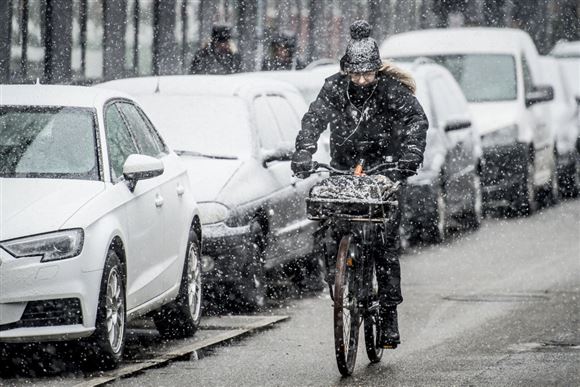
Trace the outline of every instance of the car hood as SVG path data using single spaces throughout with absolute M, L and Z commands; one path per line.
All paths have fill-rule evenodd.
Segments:
M 53 231 L 60 229 L 66 221 L 82 207 L 97 195 L 105 190 L 105 183 L 98 181 L 93 181 L 58 179 L 34 179 L 0 178 L 0 240 L 4 240 Z M 78 224 L 79 228 L 85 226 Z
M 221 194 L 226 185 L 232 178 L 244 162 L 238 159 L 215 159 L 189 156 L 184 155 L 180 158 L 185 162 L 189 175 L 193 192 L 197 202 L 214 201 L 221 201 Z
M 484 135 L 504 127 L 516 124 L 517 123 L 518 113 L 518 101 L 510 101 L 506 102 L 473 103 L 468 104 L 470 111 L 479 131 L 479 135 Z

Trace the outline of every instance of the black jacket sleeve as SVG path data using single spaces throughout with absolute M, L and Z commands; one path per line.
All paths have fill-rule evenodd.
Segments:
M 297 136 L 296 141 L 296 150 L 306 150 L 313 154 L 317 151 L 317 143 L 320 136 L 334 117 L 336 117 L 336 108 L 331 96 L 335 93 L 333 83 L 330 79 L 327 79 L 324 84 L 315 101 L 311 103 L 308 112 L 302 117 L 302 127 Z
M 399 167 L 402 168 L 416 171 L 423 161 L 423 156 L 425 149 L 427 132 L 429 125 L 427 117 L 422 107 L 414 95 L 406 86 L 395 80 L 393 80 L 390 86 L 389 97 L 389 109 L 392 113 L 395 119 L 399 122 L 400 138 Z

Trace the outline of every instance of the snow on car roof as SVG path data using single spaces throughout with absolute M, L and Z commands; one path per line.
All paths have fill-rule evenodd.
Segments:
M 476 28 L 431 29 L 409 32 L 395 35 L 387 39 L 381 44 L 380 54 L 385 57 L 449 54 L 470 53 L 501 53 L 505 54 L 519 52 L 523 45 L 533 44 L 529 35 L 519 29 L 501 28 Z
M 129 98 L 127 95 L 117 91 L 80 86 L 60 85 L 0 85 L 0 105 L 20 105 L 43 106 L 91 107 L 90 108 L 102 106 L 106 101 L 112 98 Z
M 203 95 L 230 96 L 237 95 L 243 88 L 256 88 L 276 90 L 294 88 L 286 83 L 268 79 L 259 76 L 252 73 L 253 74 L 219 75 L 183 75 L 153 76 L 121 79 L 107 82 L 95 86 L 105 87 L 123 91 L 130 94 L 139 95 L 150 94 L 157 92 L 164 94 Z
M 580 41 L 558 41 L 550 53 L 550 55 L 561 58 L 580 58 Z

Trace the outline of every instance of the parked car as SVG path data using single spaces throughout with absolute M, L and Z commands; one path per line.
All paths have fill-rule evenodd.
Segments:
M 261 77 L 290 83 L 297 89 L 304 98 L 307 104 L 311 103 L 315 100 L 323 86 L 326 78 L 327 78 L 339 71 L 339 66 L 335 62 L 329 63 L 324 62 L 310 69 L 265 72 L 253 73 Z M 327 130 L 322 133 L 318 144 L 321 151 L 316 153 L 314 156 L 315 161 L 326 163 L 330 162 L 330 132 Z M 301 119 L 305 112 L 300 113 Z M 239 76 L 246 76 L 246 74 L 240 74 Z
M 385 57 L 410 61 L 422 56 L 427 57 L 444 66 L 453 74 L 465 94 L 482 139 L 483 152 L 481 176 L 484 202 L 488 207 L 506 206 L 524 215 L 533 211 L 540 195 L 547 200 L 556 197 L 558 193 L 556 173 L 555 139 L 546 122 L 547 108 L 543 103 L 553 99 L 553 90 L 548 86 L 540 86 L 539 54 L 530 36 L 521 30 L 492 28 L 457 28 L 415 31 L 390 37 L 381 45 L 381 54 Z
M 289 161 L 294 149 L 294 142 L 300 126 L 300 120 L 307 107 L 301 95 L 291 84 L 250 76 L 171 76 L 129 79 L 107 82 L 105 86 L 129 92 L 137 97 L 156 125 L 186 163 L 196 188 L 204 235 L 204 259 L 205 283 L 212 292 L 224 291 L 238 299 L 238 303 L 252 307 L 261 306 L 264 301 L 267 274 L 277 273 L 279 268 L 304 257 L 318 259 L 314 252 L 321 244 L 315 243 L 312 235 L 316 224 L 307 219 L 304 199 L 310 188 L 321 176 L 313 176 L 304 180 L 293 179 Z
M 193 336 L 200 321 L 201 290 L 200 261 L 201 232 L 198 212 L 184 164 L 165 144 L 140 108 L 126 94 L 87 87 L 30 85 L 0 86 L 0 214 L 0 343 L 57 341 L 83 338 L 90 359 L 103 368 L 115 367 L 122 358 L 128 320 L 152 313 L 159 332 L 165 336 Z
M 569 86 L 566 82 L 557 59 L 550 57 L 541 57 L 540 61 L 542 69 L 543 82 L 552 86 L 554 90 L 554 100 L 548 103 L 549 109 L 548 121 L 550 126 L 556 135 L 556 140 L 559 186 L 561 193 L 565 196 L 577 197 L 580 187 L 580 158 L 576 147 L 578 139 L 580 136 L 580 122 L 578 118 L 578 107 L 575 99 L 571 96 Z
M 580 41 L 558 41 L 550 53 L 550 56 L 555 57 L 559 62 L 565 77 L 567 86 L 569 85 L 572 96 L 577 98 L 580 97 Z
M 482 197 L 479 173 L 479 165 L 482 152 L 478 129 L 473 123 L 467 102 L 459 86 L 453 76 L 444 67 L 427 60 L 418 59 L 412 64 L 397 64 L 412 74 L 417 84 L 417 97 L 428 117 L 429 126 L 423 164 L 417 175 L 410 177 L 403 193 L 402 234 L 406 239 L 420 239 L 435 242 L 443 242 L 450 228 L 467 226 L 478 229 L 482 218 Z

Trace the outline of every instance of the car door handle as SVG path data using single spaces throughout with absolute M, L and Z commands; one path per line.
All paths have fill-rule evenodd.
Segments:
M 163 197 L 159 194 L 157 194 L 155 198 L 155 206 L 159 208 L 163 206 L 164 202 L 164 201 Z
M 184 186 L 180 183 L 179 182 L 176 188 L 176 191 L 178 196 L 182 196 L 184 194 L 185 190 Z

